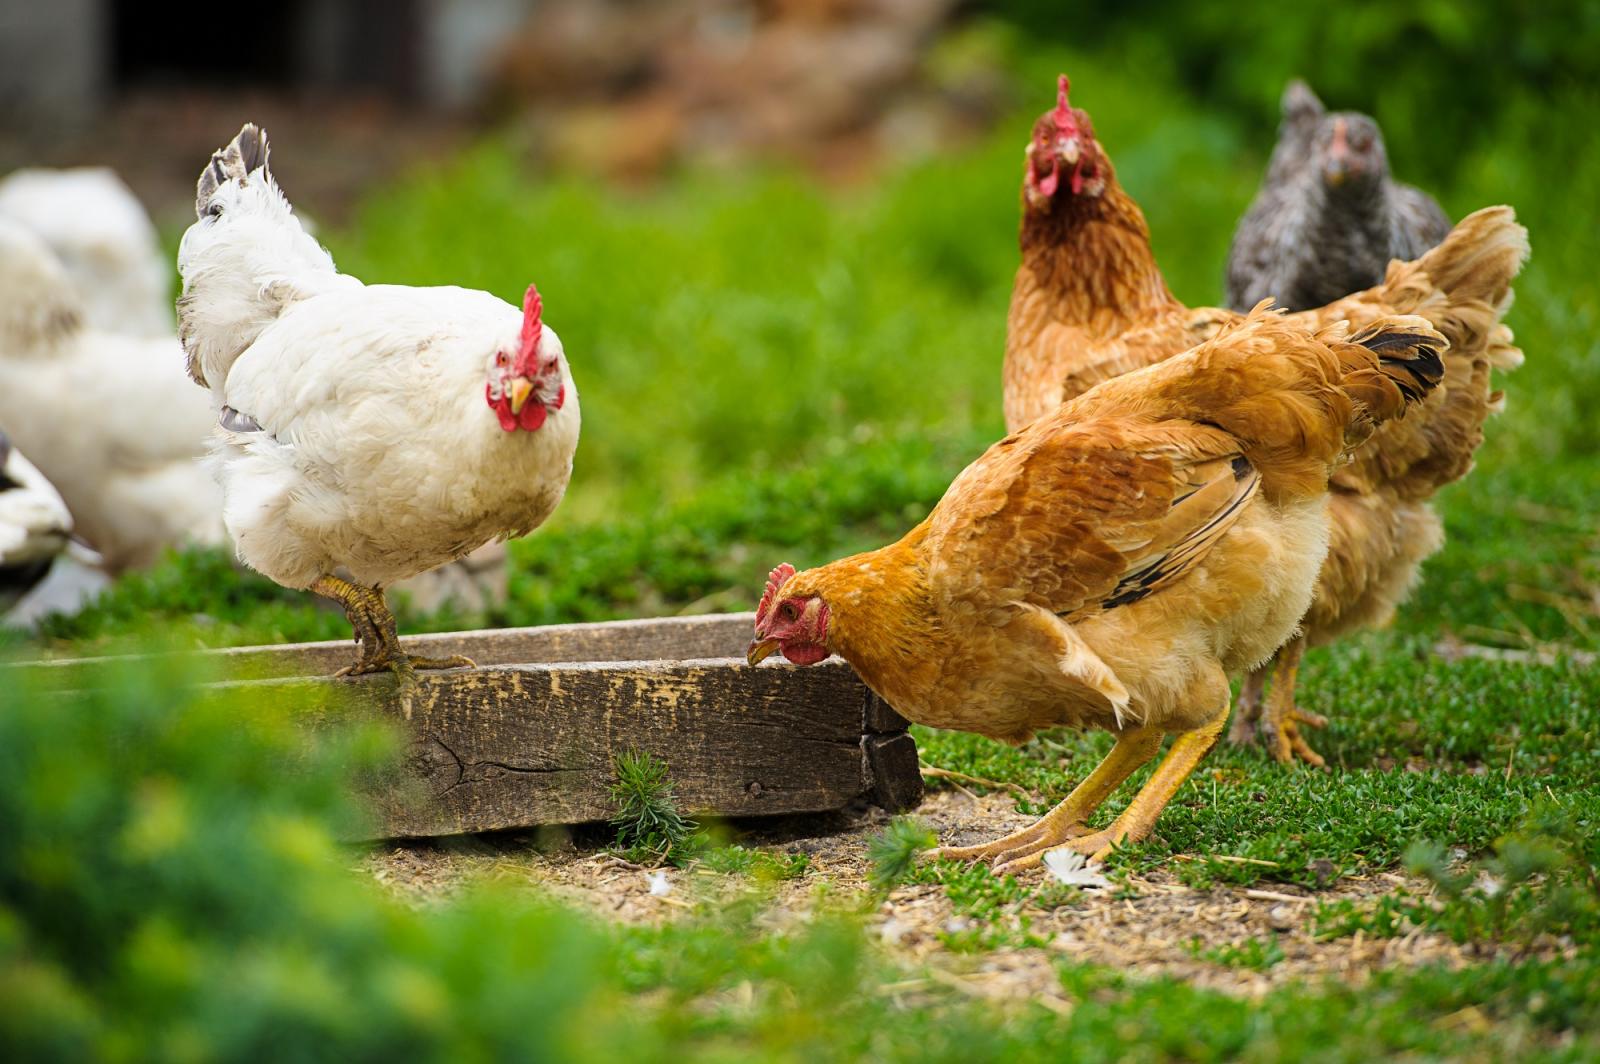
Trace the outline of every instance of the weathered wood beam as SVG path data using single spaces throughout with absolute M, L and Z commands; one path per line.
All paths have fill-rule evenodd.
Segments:
M 405 640 L 410 649 L 432 655 L 463 653 L 478 661 L 478 668 L 421 673 L 410 686 L 388 675 L 336 680 L 322 675 L 351 660 L 352 647 L 345 642 L 247 648 L 199 655 L 228 674 L 269 678 L 228 680 L 213 686 L 242 695 L 279 692 L 308 708 L 313 723 L 361 715 L 393 721 L 404 733 L 408 751 L 400 773 L 364 786 L 377 837 L 435 836 L 598 820 L 611 816 L 615 757 L 626 752 L 647 752 L 666 762 L 680 804 L 686 811 L 740 817 L 831 811 L 868 801 L 896 811 L 916 805 L 923 794 L 916 749 L 905 722 L 868 690 L 838 658 L 804 670 L 773 660 L 751 668 L 741 657 L 753 617 L 743 614 L 420 636 Z M 108 658 L 36 665 L 90 685 L 105 676 Z

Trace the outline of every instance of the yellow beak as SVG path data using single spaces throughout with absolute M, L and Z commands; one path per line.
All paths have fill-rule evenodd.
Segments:
M 758 664 L 779 648 L 779 642 L 774 639 L 753 639 L 747 650 L 747 661 L 749 665 L 753 666 Z
M 510 410 L 513 415 L 519 414 L 532 392 L 533 388 L 532 382 L 524 378 L 519 377 L 512 381 L 510 387 Z

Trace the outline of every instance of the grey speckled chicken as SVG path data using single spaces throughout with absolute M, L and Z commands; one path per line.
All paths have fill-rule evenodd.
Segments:
M 1227 265 L 1227 299 L 1231 310 L 1246 311 L 1266 297 L 1294 312 L 1318 307 L 1381 282 L 1390 259 L 1413 260 L 1440 242 L 1451 229 L 1450 219 L 1429 195 L 1391 179 L 1382 134 L 1373 118 L 1356 112 L 1329 112 L 1305 83 L 1295 79 L 1285 88 L 1279 137 L 1260 191 L 1236 230 Z

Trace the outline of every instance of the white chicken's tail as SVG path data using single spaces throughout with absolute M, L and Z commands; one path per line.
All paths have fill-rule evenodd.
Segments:
M 67 548 L 72 529 L 70 516 L 60 496 L 38 470 L 12 449 L 5 435 L 0 432 L 0 614 L 45 577 L 55 556 Z
M 200 384 L 214 387 L 220 384 L 232 363 L 288 305 L 348 281 L 337 273 L 330 255 L 305 232 L 276 183 L 269 166 L 270 147 L 265 130 L 247 123 L 231 143 L 213 155 L 199 178 L 196 202 L 197 221 L 185 232 L 177 258 L 184 289 L 178 301 L 180 337 L 188 357 L 189 374 Z

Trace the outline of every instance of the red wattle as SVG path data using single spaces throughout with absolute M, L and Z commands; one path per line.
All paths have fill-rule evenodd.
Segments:
M 543 403 L 534 400 L 523 407 L 517 419 L 517 425 L 525 430 L 534 431 L 542 427 L 549 413 Z
M 1037 186 L 1040 192 L 1047 198 L 1053 197 L 1057 189 L 1059 181 L 1059 173 L 1058 169 L 1052 169 L 1049 173 L 1037 180 Z
M 825 647 L 807 643 L 786 643 L 779 646 L 785 658 L 796 665 L 814 665 L 826 659 L 830 653 Z

